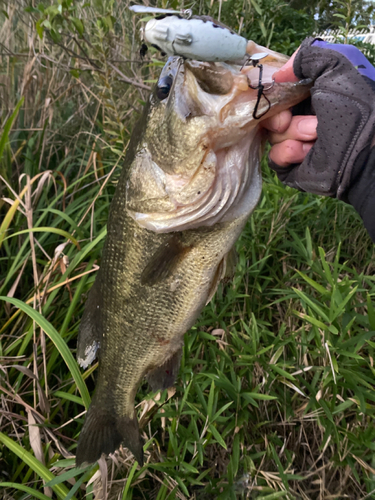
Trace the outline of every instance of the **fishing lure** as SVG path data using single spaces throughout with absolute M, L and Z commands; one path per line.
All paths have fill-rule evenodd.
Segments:
M 211 62 L 242 60 L 246 56 L 251 56 L 252 53 L 265 49 L 270 55 L 272 52 L 239 35 L 224 25 L 211 19 L 207 16 L 193 16 L 190 9 L 180 11 L 135 5 L 130 7 L 130 10 L 138 14 L 158 14 L 158 18 L 150 19 L 142 30 L 143 39 L 151 45 L 155 46 L 168 56 L 181 56 L 188 59 Z
M 142 39 L 169 56 L 178 56 L 199 61 L 212 62 L 224 61 L 228 62 L 245 60 L 244 66 L 250 62 L 253 66 L 259 68 L 259 78 L 257 86 L 252 86 L 249 82 L 249 87 L 259 91 L 253 113 L 254 119 L 258 119 L 268 112 L 271 103 L 264 93 L 272 88 L 273 83 L 266 87 L 262 81 L 263 73 L 263 67 L 259 60 L 275 53 L 270 50 L 256 44 L 237 34 L 227 27 L 213 20 L 207 16 L 193 16 L 190 9 L 180 11 L 135 5 L 130 7 L 131 12 L 146 14 L 157 14 L 158 18 L 150 19 L 142 30 Z M 263 96 L 269 105 L 266 111 L 258 116 L 258 107 Z M 142 44 L 143 55 L 147 46 Z

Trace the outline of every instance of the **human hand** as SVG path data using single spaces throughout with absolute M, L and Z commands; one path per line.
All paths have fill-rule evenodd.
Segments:
M 269 156 L 270 161 L 279 166 L 284 168 L 294 164 L 299 164 L 303 162 L 307 154 L 313 146 L 317 137 L 317 117 L 312 115 L 292 116 L 291 110 L 286 110 L 268 119 L 264 120 L 262 124 L 269 132 L 268 137 L 269 141 L 273 145 L 270 151 Z
M 282 167 L 287 167 L 292 164 L 297 164 L 302 163 L 317 138 L 317 117 L 314 115 L 302 115 L 293 116 L 291 110 L 286 110 L 263 121 L 262 126 L 269 131 L 268 138 L 272 146 L 269 154 L 269 158 L 271 162 Z M 279 71 L 274 74 L 275 83 L 290 82 L 297 82 L 298 80 L 293 70 L 293 63 L 299 48 Z
M 375 83 L 375 69 L 357 48 L 349 45 L 334 45 L 310 38 L 305 40 L 299 49 L 282 69 L 275 74 L 275 82 L 292 81 L 309 78 L 315 83 L 311 91 L 311 104 L 317 116 L 312 116 L 309 106 L 303 112 L 306 116 L 293 116 L 289 110 L 264 121 L 264 126 L 270 130 L 270 141 L 273 145 L 270 155 L 270 165 L 284 183 L 300 190 L 347 199 L 347 195 L 363 166 L 363 161 L 369 153 L 372 139 L 375 134 Z

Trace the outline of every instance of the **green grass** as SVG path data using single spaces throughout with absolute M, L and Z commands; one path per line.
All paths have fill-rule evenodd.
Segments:
M 20 100 L 17 82 L 26 67 L 21 56 L 7 59 L 1 67 L 13 85 L 8 108 L 2 109 L 0 183 L 0 269 L 0 497 L 17 499 L 46 498 L 98 499 L 103 498 L 128 500 L 219 499 L 375 499 L 375 365 L 375 270 L 374 247 L 354 210 L 341 202 L 297 192 L 281 185 L 263 160 L 264 185 L 262 199 L 237 244 L 238 264 L 233 280 L 221 285 L 212 302 L 205 308 L 195 326 L 186 335 L 180 373 L 174 389 L 153 395 L 145 382 L 137 394 L 136 404 L 145 446 L 146 465 L 141 469 L 127 449 L 120 449 L 114 456 L 84 469 L 75 468 L 75 448 L 95 382 L 97 364 L 82 372 L 75 361 L 77 334 L 87 294 L 96 277 L 106 232 L 108 211 L 130 132 L 141 106 L 142 91 L 119 83 L 107 67 L 105 73 L 67 77 L 65 70 L 51 64 L 28 70 L 31 77 L 16 119 L 10 118 Z M 115 49 L 129 58 L 129 39 L 122 44 L 100 30 L 95 39 L 95 56 L 102 65 Z M 155 79 L 157 63 L 142 67 L 120 66 L 127 77 Z M 38 40 L 38 50 L 56 59 L 59 54 L 56 48 Z M 52 121 L 46 101 L 51 90 L 54 100 Z M 129 20 L 122 10 L 118 17 L 126 30 Z
M 316 498 L 321 487 L 336 498 L 361 498 L 375 490 L 374 427 L 375 398 L 373 357 L 375 324 L 373 263 L 373 247 L 353 210 L 340 202 L 299 193 L 283 187 L 263 165 L 266 179 L 262 199 L 238 243 L 239 262 L 233 282 L 220 287 L 215 299 L 206 307 L 196 325 L 186 334 L 184 354 L 175 394 L 162 392 L 154 406 L 146 383 L 136 396 L 146 451 L 146 465 L 140 469 L 126 449 L 107 459 L 109 498 L 139 499 L 202 498 L 305 498 Z M 27 424 L 27 409 L 33 408 L 45 465 L 77 499 L 85 496 L 84 486 L 95 474 L 96 478 L 87 489 L 89 499 L 101 482 L 97 466 L 81 471 L 73 468 L 76 441 L 83 423 L 82 378 L 76 377 L 74 355 L 77 332 L 86 294 L 93 281 L 105 234 L 104 226 L 112 185 L 98 198 L 94 221 L 88 215 L 80 227 L 79 249 L 64 236 L 49 232 L 33 233 L 39 244 L 34 249 L 40 285 L 36 294 L 33 285 L 32 259 L 28 259 L 15 292 L 19 299 L 8 299 L 9 307 L 2 310 L 3 322 L 1 338 L 3 404 L 1 430 L 8 438 L 1 441 L 1 480 L 15 498 L 27 498 L 19 491 L 23 486 L 42 492 L 43 466 L 35 457 Z M 60 200 L 52 183 L 44 192 L 35 209 L 34 227 L 49 225 L 72 234 L 98 188 L 87 176 L 86 187 L 65 206 L 65 218 L 58 213 Z M 4 240 L 0 262 L 5 277 L 0 286 L 6 296 L 31 253 L 29 233 Z M 53 266 L 43 253 L 54 256 L 54 250 L 64 242 L 65 265 L 60 254 Z M 90 391 L 94 388 L 92 368 L 82 375 Z M 72 493 L 71 477 L 82 482 Z M 40 313 L 25 305 L 34 301 Z M 19 460 L 22 451 L 29 453 L 28 460 Z M 74 191 L 73 181 L 64 194 Z

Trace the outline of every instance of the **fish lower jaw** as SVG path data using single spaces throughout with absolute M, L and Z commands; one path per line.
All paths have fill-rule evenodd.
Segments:
M 141 212 L 129 211 L 130 216 L 142 227 L 157 233 L 166 233 L 212 226 L 222 222 L 228 223 L 243 216 L 247 217 L 251 212 L 257 203 L 261 188 L 261 180 L 257 178 L 259 174 L 259 156 L 260 136 L 255 129 L 252 133 L 244 137 L 235 144 L 228 146 L 231 142 L 230 137 L 215 153 L 212 149 L 189 182 L 185 183 L 180 191 L 176 187 L 179 181 L 171 178 L 164 188 L 174 209 L 169 211 L 151 212 Z M 256 200 L 253 204 L 251 200 Z

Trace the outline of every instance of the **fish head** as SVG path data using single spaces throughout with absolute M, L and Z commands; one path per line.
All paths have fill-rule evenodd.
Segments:
M 209 146 L 208 125 L 211 112 L 210 106 L 205 107 L 200 94 L 196 79 L 190 71 L 186 62 L 180 57 L 171 57 L 163 69 L 156 85 L 149 99 L 150 103 L 149 112 L 145 142 L 154 162 L 168 175 L 183 178 L 191 177 L 197 169 Z
M 169 58 L 149 99 L 142 127 L 133 151 L 127 186 L 127 210 L 141 227 L 160 233 L 211 226 L 219 222 L 230 222 L 240 215 L 248 216 L 256 205 L 261 191 L 261 178 L 259 170 L 260 154 L 263 133 L 260 124 L 262 120 L 299 102 L 309 94 L 309 88 L 291 83 L 275 84 L 272 78 L 273 73 L 286 62 L 285 56 L 273 53 L 262 61 L 262 82 L 265 92 L 259 92 L 259 67 L 185 60 L 179 56 Z

